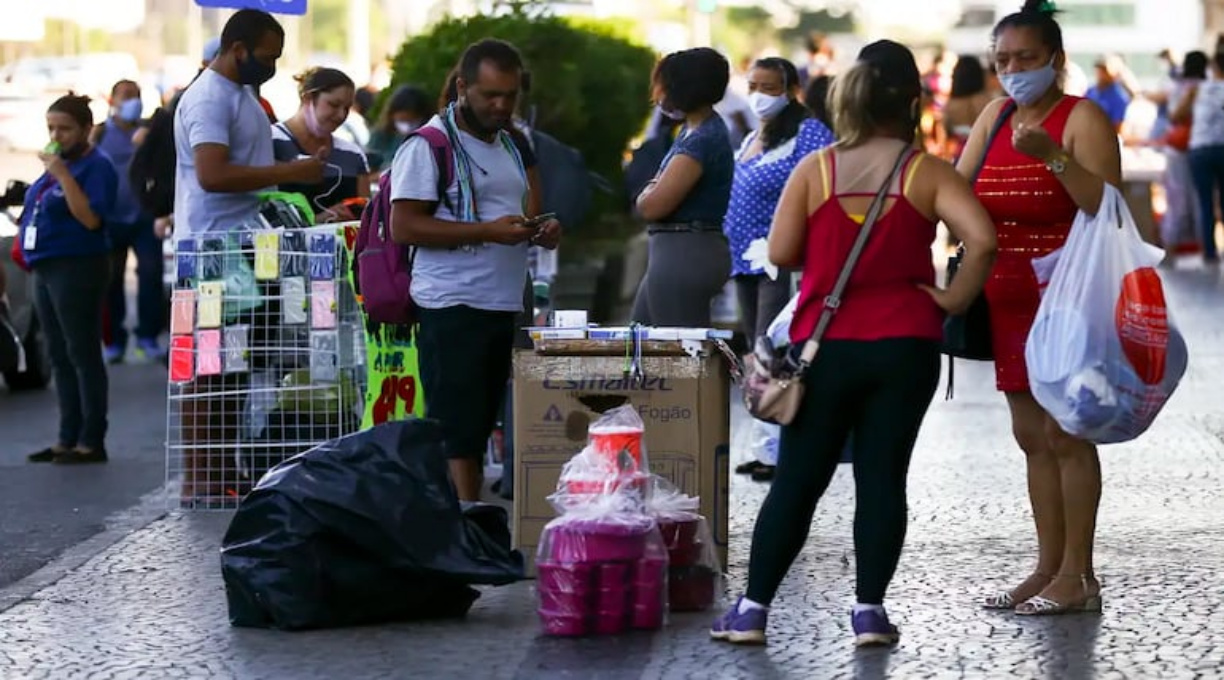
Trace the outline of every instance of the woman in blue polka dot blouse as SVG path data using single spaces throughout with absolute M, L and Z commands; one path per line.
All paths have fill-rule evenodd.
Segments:
M 764 125 L 746 139 L 738 152 L 729 204 L 724 222 L 724 231 L 729 241 L 743 331 L 750 343 L 765 333 L 768 326 L 786 304 L 791 294 L 791 272 L 783 270 L 774 280 L 761 268 L 743 258 L 752 242 L 768 236 L 774 212 L 787 179 L 802 157 L 834 143 L 834 135 L 799 101 L 800 83 L 798 71 L 791 62 L 780 58 L 766 58 L 755 62 L 749 74 L 750 104 Z M 763 482 L 773 477 L 773 466 L 758 459 L 739 466 L 736 471 Z

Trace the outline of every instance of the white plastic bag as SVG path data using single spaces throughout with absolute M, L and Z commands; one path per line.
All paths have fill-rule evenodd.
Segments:
M 751 429 L 750 441 L 751 441 L 750 449 L 756 461 L 776 467 L 778 458 L 778 451 L 781 429 L 779 425 L 753 419 Z
M 1099 444 L 1130 441 L 1147 430 L 1177 386 L 1188 365 L 1187 348 L 1170 315 L 1156 267 L 1164 253 L 1143 241 L 1119 190 L 1107 185 L 1096 217 L 1079 213 L 1064 248 L 1033 262 L 1039 282 L 1050 277 L 1027 342 L 1025 355 L 1033 397 L 1070 434 Z
M 768 326 L 766 334 L 770 341 L 774 350 L 779 350 L 787 347 L 791 344 L 790 335 L 790 328 L 797 306 L 799 295 L 795 294 Z

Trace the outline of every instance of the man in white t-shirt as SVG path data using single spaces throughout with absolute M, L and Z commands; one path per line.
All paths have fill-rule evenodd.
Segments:
M 440 198 L 435 156 L 425 138 L 414 135 L 399 148 L 392 165 L 392 232 L 396 241 L 416 246 L 411 293 L 419 311 L 418 347 L 427 416 L 442 423 L 452 479 L 460 500 L 478 502 L 483 481 L 483 456 L 498 415 L 510 372 L 516 315 L 522 308 L 529 245 L 557 248 L 562 228 L 555 218 L 534 222 L 524 216 L 538 214 L 539 190 L 530 184 L 523 160 L 509 133 L 522 85 L 523 63 L 516 48 L 499 40 L 485 40 L 468 47 L 459 62 L 458 101 L 427 124 L 446 133 L 454 156 L 453 180 Z

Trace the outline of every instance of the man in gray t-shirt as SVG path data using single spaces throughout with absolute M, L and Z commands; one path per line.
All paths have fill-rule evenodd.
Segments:
M 175 112 L 174 129 L 176 150 L 175 237 L 221 233 L 255 220 L 258 214 L 258 191 L 287 182 L 318 183 L 325 165 L 319 157 L 274 165 L 271 126 L 252 89 L 272 78 L 284 41 L 284 30 L 271 15 L 257 10 L 240 10 L 231 17 L 222 31 L 220 53 L 183 94 Z M 222 376 L 198 376 L 185 390 L 196 397 L 182 400 L 181 422 L 184 452 L 181 498 L 185 506 L 226 507 L 232 495 L 242 496 L 246 491 L 233 464 L 232 450 L 225 448 L 241 428 L 242 401 L 234 396 L 247 379 L 241 374 Z
M 176 151 L 175 215 L 176 234 L 186 235 L 225 231 L 254 220 L 258 213 L 258 192 L 288 182 L 312 183 L 321 181 L 324 164 L 320 157 L 275 165 L 271 131 L 267 117 L 253 90 L 271 78 L 283 48 L 284 30 L 270 14 L 255 10 L 242 10 L 234 14 L 223 29 L 218 55 L 183 94 L 175 112 L 174 128 Z
M 427 416 L 441 423 L 453 481 L 460 501 L 480 501 L 485 446 L 500 411 L 510 371 L 516 314 L 521 310 L 529 243 L 552 249 L 557 247 L 562 227 L 555 219 L 528 220 L 525 216 L 538 214 L 539 190 L 530 180 L 521 155 L 508 133 L 522 84 L 523 64 L 513 46 L 497 40 L 484 40 L 469 47 L 459 62 L 458 102 L 428 124 L 445 133 L 456 158 L 454 180 L 439 197 L 439 168 L 425 138 L 413 136 L 399 148 L 391 168 L 392 232 L 397 242 L 416 245 L 411 294 L 418 307 L 417 343 Z

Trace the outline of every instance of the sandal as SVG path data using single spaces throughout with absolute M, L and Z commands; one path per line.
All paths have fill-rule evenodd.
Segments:
M 1032 574 L 1022 583 L 1014 589 L 987 596 L 982 603 L 983 608 L 989 610 L 1014 610 L 1019 603 L 1027 600 L 1017 601 L 1016 593 L 1030 581 L 1035 578 L 1043 580 L 1042 588 L 1054 579 L 1054 575 L 1037 571 Z
M 1059 574 L 1058 578 L 1080 578 L 1084 593 L 1082 600 L 1065 603 L 1060 603 L 1051 599 L 1038 595 L 1022 603 L 1015 608 L 1015 614 L 1022 616 L 1052 616 L 1076 613 L 1100 613 L 1102 609 L 1102 601 L 1099 584 L 1093 589 L 1090 580 L 1094 580 L 1091 574 Z

